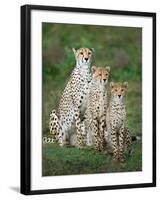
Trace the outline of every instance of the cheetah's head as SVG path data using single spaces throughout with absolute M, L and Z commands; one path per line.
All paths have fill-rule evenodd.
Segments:
M 98 83 L 103 84 L 101 85 L 106 85 L 108 81 L 110 72 L 110 67 L 108 66 L 104 67 L 100 67 L 92 66 L 92 76 L 93 80 L 97 82 Z
M 85 65 L 90 65 L 92 61 L 92 58 L 94 50 L 93 48 L 80 48 L 76 50 L 74 47 L 73 49 L 72 49 L 75 55 L 76 60 L 78 64 L 78 65 L 82 66 Z
M 116 83 L 112 82 L 110 83 L 111 93 L 112 99 L 113 99 L 118 102 L 121 102 L 124 98 L 126 96 L 128 88 L 128 82 L 124 82 L 122 83 L 118 82 Z

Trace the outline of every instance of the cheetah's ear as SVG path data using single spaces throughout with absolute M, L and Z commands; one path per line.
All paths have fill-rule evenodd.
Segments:
M 95 52 L 95 49 L 93 48 L 88 48 L 93 52 Z
M 76 50 L 77 49 L 73 48 L 72 49 L 74 53 L 75 54 L 76 54 Z
M 113 88 L 115 84 L 113 83 L 115 82 L 110 82 L 110 87 Z
M 94 73 L 97 67 L 96 66 L 92 66 L 91 68 L 91 72 Z
M 110 72 L 110 66 L 107 66 L 105 67 L 108 72 Z
M 124 82 L 123 85 L 125 88 L 128 88 L 128 82 Z

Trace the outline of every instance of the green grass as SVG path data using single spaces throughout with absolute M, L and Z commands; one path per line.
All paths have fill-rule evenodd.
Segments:
M 134 151 L 133 156 L 129 157 L 126 153 L 126 162 L 122 164 L 118 163 L 115 163 L 112 158 L 111 155 L 104 153 L 99 153 L 94 150 L 90 148 L 83 149 L 79 149 L 72 147 L 64 147 L 60 148 L 57 144 L 44 144 L 43 149 L 43 176 L 63 175 L 80 174 L 106 173 L 113 172 L 118 172 L 141 171 L 142 162 L 141 157 L 141 144 L 140 142 L 136 142 L 133 146 Z
M 128 126 L 132 135 L 137 135 L 142 136 L 142 83 L 141 85 L 142 77 L 142 29 L 140 28 L 116 27 L 93 26 L 85 25 L 71 25 L 43 23 L 42 29 L 43 55 L 43 105 L 43 115 L 42 120 L 43 132 L 43 136 L 49 136 L 48 123 L 50 113 L 53 108 L 57 109 L 62 92 L 75 65 L 75 59 L 71 48 L 87 47 L 91 47 L 95 48 L 95 53 L 93 61 L 93 65 L 99 65 L 103 66 L 110 65 L 111 69 L 110 81 L 128 81 L 129 85 L 129 91 L 126 99 L 127 109 L 127 114 Z M 43 144 L 43 160 L 42 175 L 45 176 L 59 175 L 80 174 L 115 172 L 138 171 L 142 170 L 142 148 L 143 136 L 142 140 L 134 143 L 133 145 L 134 153 L 132 157 L 128 157 L 126 153 L 126 164 L 118 164 L 113 161 L 110 155 L 102 153 L 98 153 L 89 148 L 81 149 L 66 147 L 61 148 L 55 144 Z

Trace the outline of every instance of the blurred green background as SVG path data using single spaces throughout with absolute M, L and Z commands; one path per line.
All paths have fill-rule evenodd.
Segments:
M 110 80 L 115 81 L 129 81 L 129 89 L 127 97 L 127 107 L 128 125 L 131 131 L 132 135 L 137 135 L 141 136 L 142 132 L 142 96 L 141 92 L 142 70 L 142 28 L 120 27 L 82 25 L 57 24 L 47 23 L 43 23 L 42 30 L 43 76 L 43 118 L 42 122 L 43 126 L 43 136 L 47 136 L 51 137 L 49 134 L 48 125 L 49 115 L 52 109 L 56 109 L 58 105 L 63 90 L 75 65 L 75 58 L 71 48 L 87 47 L 96 49 L 95 50 L 93 61 L 94 65 L 104 66 L 108 65 L 111 66 L 111 71 Z M 87 149 L 81 150 L 74 148 L 61 148 L 54 144 L 43 144 L 43 175 L 57 175 L 68 174 L 93 173 L 121 171 L 139 171 L 142 167 L 142 149 L 141 141 L 134 143 L 134 156 L 131 158 L 127 158 L 127 161 L 125 165 L 114 165 L 111 158 L 105 155 L 96 153 Z

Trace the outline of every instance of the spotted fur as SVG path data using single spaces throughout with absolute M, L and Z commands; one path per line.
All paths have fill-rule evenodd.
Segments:
M 129 131 L 127 127 L 127 121 L 126 112 L 125 97 L 127 93 L 128 86 L 128 82 L 120 83 L 115 83 L 111 82 L 110 84 L 111 92 L 111 97 L 109 105 L 106 116 L 107 130 L 105 137 L 107 142 L 112 144 L 111 145 L 113 154 L 113 158 L 118 161 L 123 162 L 125 161 L 124 154 L 125 147 L 127 146 L 130 151 L 131 149 L 131 137 Z
M 110 71 L 110 67 L 104 67 L 106 68 L 93 66 L 92 69 L 92 80 L 90 84 L 89 91 L 87 106 L 86 112 L 85 115 L 85 126 L 87 138 L 87 145 L 93 145 L 97 151 L 102 151 L 104 147 L 104 129 L 106 125 L 105 120 L 107 105 L 107 85 Z
M 72 129 L 75 128 L 76 130 L 76 146 L 80 147 L 84 146 L 84 132 L 82 132 L 83 128 L 82 117 L 84 114 L 86 107 L 86 98 L 88 91 L 88 86 L 91 79 L 90 71 L 90 67 L 92 60 L 93 53 L 93 49 L 85 48 L 81 48 L 77 50 L 73 49 L 73 51 L 75 55 L 76 61 L 76 65 L 64 90 L 61 98 L 57 114 L 54 113 L 52 119 L 50 117 L 50 130 L 52 134 L 56 136 L 55 138 L 57 138 L 61 146 L 65 145 L 70 139 L 71 133 L 73 132 Z M 56 122 L 55 124 L 53 120 L 53 118 Z

